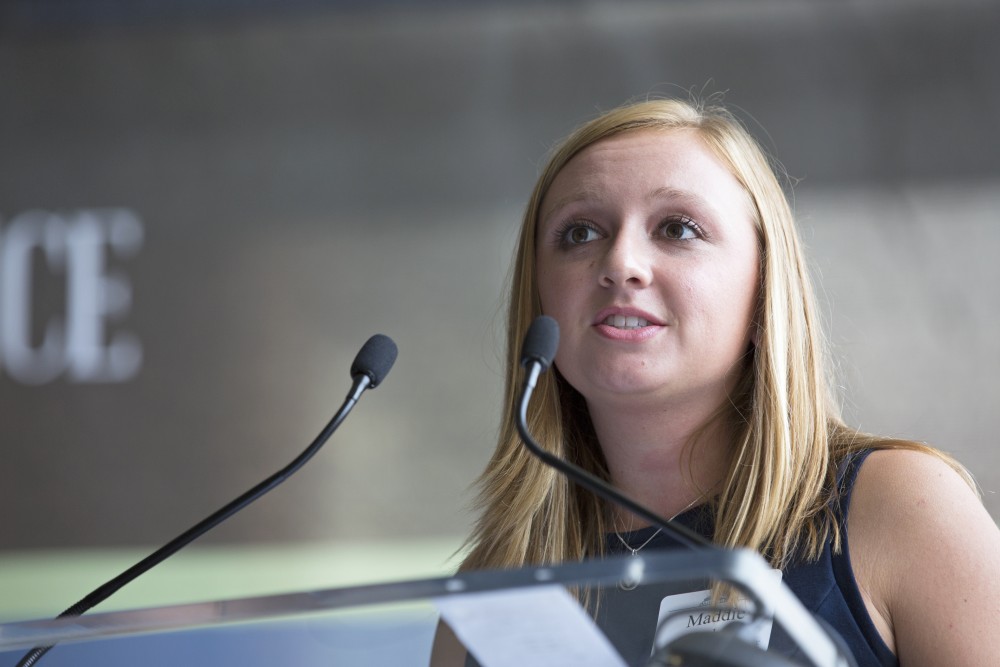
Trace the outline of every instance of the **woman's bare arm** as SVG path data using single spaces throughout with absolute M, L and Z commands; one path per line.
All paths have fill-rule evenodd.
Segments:
M 903 667 L 980 665 L 995 664 L 1000 654 L 1000 530 L 966 482 L 942 460 L 921 452 L 890 450 L 872 453 L 859 473 L 849 517 L 850 554 L 855 574 L 871 615 L 887 644 L 895 651 Z

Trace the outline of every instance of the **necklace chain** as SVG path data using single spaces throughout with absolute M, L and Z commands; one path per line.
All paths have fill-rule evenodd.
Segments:
M 639 547 L 633 548 L 622 536 L 616 528 L 614 531 L 616 536 L 625 548 L 628 549 L 633 557 L 637 556 L 640 550 L 641 550 L 646 546 L 658 535 L 662 532 L 662 527 L 660 527 L 641 545 Z M 672 522 L 673 518 L 670 519 Z
M 662 532 L 663 528 L 659 527 L 648 539 L 639 546 L 634 548 L 626 541 L 619 531 L 616 525 L 612 528 L 616 536 L 623 546 L 630 551 L 633 557 L 637 556 L 639 552 L 649 544 Z M 699 495 L 687 505 L 668 519 L 668 523 L 672 521 L 685 512 L 690 509 L 699 501 L 704 498 L 707 492 L 704 492 Z M 711 491 L 714 486 L 707 491 Z M 617 524 L 617 519 L 614 523 Z
M 637 557 L 639 552 L 653 541 L 663 530 L 662 526 L 657 528 L 657 530 L 639 546 L 634 548 L 626 541 L 617 528 L 617 516 L 614 522 L 613 530 L 617 538 L 626 549 L 631 552 L 631 557 Z M 679 516 L 690 509 L 697 503 L 708 495 L 719 484 L 718 480 L 712 487 L 698 495 L 689 504 L 669 518 L 667 522 L 671 522 Z M 626 578 L 618 582 L 617 587 L 623 591 L 632 591 L 639 585 L 639 581 Z

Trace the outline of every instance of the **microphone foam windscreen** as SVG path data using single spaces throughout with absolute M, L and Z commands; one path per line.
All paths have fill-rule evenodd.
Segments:
M 369 387 L 373 388 L 380 384 L 391 369 L 397 357 L 398 349 L 393 340 L 387 336 L 381 334 L 377 334 L 369 338 L 358 353 L 351 367 L 351 376 L 355 377 L 360 374 L 368 375 L 372 381 Z
M 560 333 L 558 323 L 551 317 L 543 315 L 536 318 L 530 326 L 525 336 L 522 348 L 521 363 L 522 367 L 532 360 L 538 361 L 547 369 L 551 364 L 557 352 Z

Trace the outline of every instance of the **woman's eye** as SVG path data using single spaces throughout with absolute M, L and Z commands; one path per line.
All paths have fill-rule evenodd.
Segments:
M 699 236 L 697 224 L 688 218 L 677 218 L 665 220 L 661 227 L 661 231 L 664 236 L 671 240 L 686 240 L 696 238 Z
M 597 239 L 599 235 L 597 231 L 591 227 L 580 225 L 575 225 L 566 230 L 563 235 L 563 239 L 567 244 L 576 245 L 586 243 Z

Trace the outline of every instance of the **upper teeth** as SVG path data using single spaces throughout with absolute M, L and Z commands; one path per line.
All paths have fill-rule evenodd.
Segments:
M 604 324 L 612 326 L 616 328 L 625 329 L 633 329 L 648 326 L 648 321 L 643 318 L 635 316 L 611 315 L 605 319 Z

